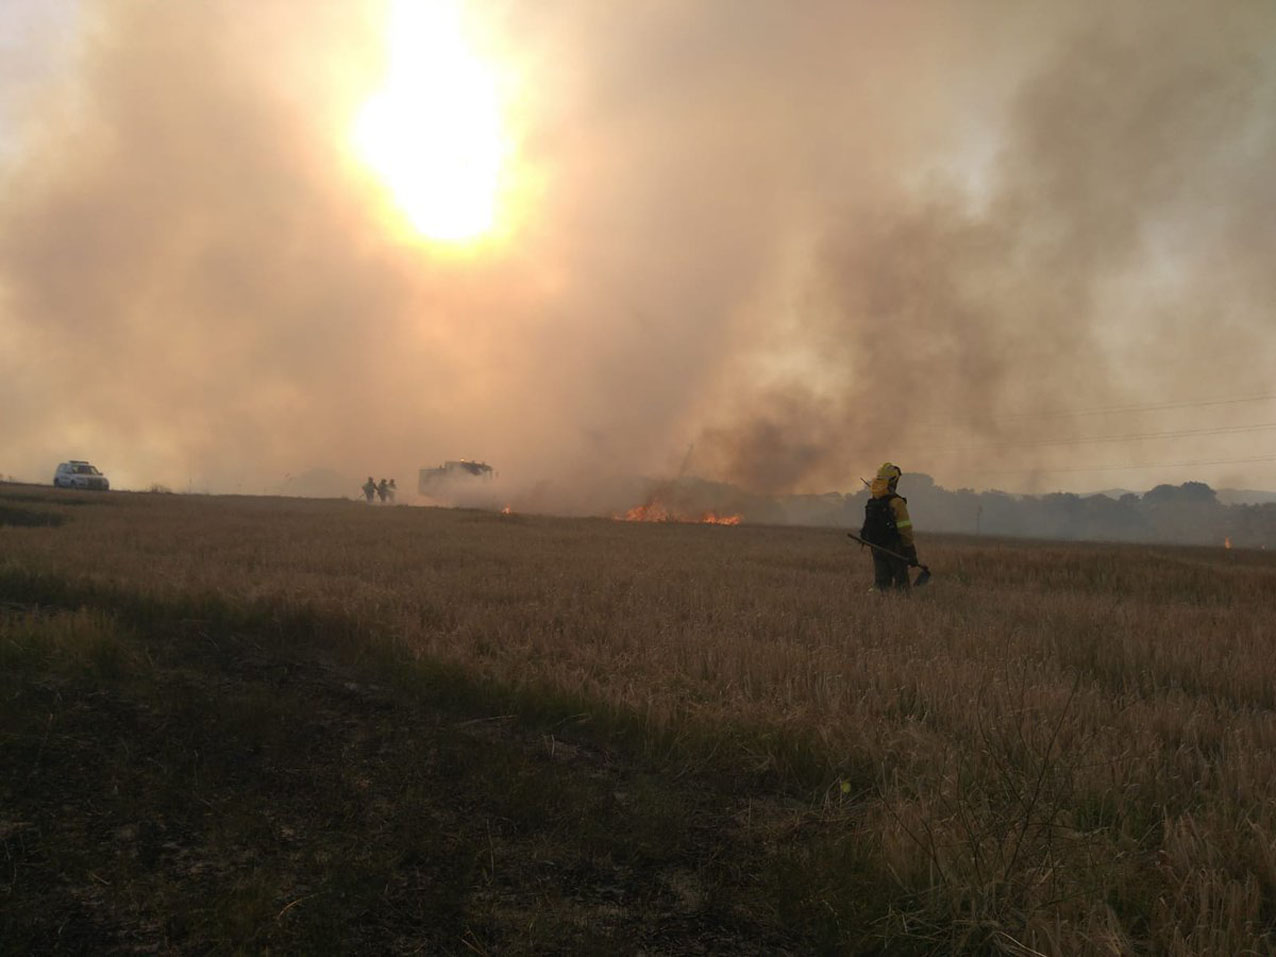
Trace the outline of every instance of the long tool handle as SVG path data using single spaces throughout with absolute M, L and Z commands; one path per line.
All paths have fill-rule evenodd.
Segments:
M 908 563 L 913 564 L 908 558 L 884 547 L 867 541 L 852 533 L 848 532 L 848 537 L 861 544 L 876 550 L 886 555 Z M 919 563 L 916 563 L 919 568 L 928 573 L 929 571 L 928 567 Z

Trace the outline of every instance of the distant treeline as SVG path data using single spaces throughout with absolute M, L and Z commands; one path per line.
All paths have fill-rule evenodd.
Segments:
M 919 531 L 1053 539 L 1222 545 L 1228 539 L 1234 547 L 1276 547 L 1276 504 L 1224 505 L 1208 484 L 1190 481 L 1177 486 L 1162 484 L 1143 494 L 1127 493 L 1115 497 L 1103 494 L 1082 496 L 1075 494 L 1018 495 L 999 491 L 948 490 L 936 484 L 928 474 L 907 473 L 899 489 L 908 499 L 910 511 Z M 855 528 L 862 523 L 867 491 L 767 498 L 747 495 L 719 486 L 712 498 L 734 495 L 735 508 L 746 521 Z M 699 494 L 710 492 L 705 482 Z

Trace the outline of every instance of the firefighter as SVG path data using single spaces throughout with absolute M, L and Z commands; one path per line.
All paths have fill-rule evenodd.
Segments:
M 883 593 L 893 588 L 905 592 L 911 588 L 907 570 L 918 565 L 912 525 L 905 498 L 897 494 L 896 490 L 902 471 L 894 464 L 887 462 L 882 465 L 870 487 L 870 497 L 865 507 L 865 520 L 860 537 L 870 543 L 896 553 L 900 558 L 890 556 L 877 549 L 872 549 L 874 568 L 874 590 Z
M 377 485 L 370 475 L 362 487 L 362 490 L 366 497 L 366 501 L 371 504 L 377 491 Z

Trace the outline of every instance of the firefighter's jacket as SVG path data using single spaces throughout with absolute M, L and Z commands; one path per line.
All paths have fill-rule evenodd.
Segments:
M 870 490 L 872 498 L 882 498 L 888 496 L 892 496 L 889 504 L 899 536 L 900 544 L 907 549 L 915 547 L 913 529 L 905 498 L 893 492 L 888 481 L 878 477 L 872 482 Z

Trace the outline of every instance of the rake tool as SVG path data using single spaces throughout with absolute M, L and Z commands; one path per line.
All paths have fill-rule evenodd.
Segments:
M 911 561 L 906 557 L 882 546 L 871 543 L 848 531 L 847 536 L 863 546 L 867 546 L 880 552 L 885 555 L 918 567 L 922 570 L 913 583 L 913 587 L 920 587 L 928 583 L 932 576 L 928 567 L 923 564 Z

